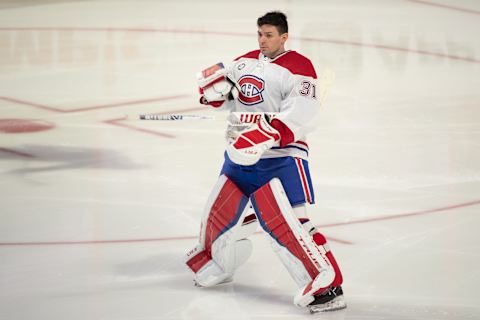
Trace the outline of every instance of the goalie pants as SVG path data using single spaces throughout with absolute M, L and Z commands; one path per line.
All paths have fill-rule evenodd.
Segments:
M 261 187 L 266 184 L 274 178 L 279 178 L 284 188 L 290 203 L 293 207 L 302 204 L 307 203 L 314 204 L 314 193 L 311 180 L 308 163 L 307 161 L 299 158 L 290 157 L 286 157 L 262 159 L 252 166 L 245 166 L 239 165 L 231 161 L 225 152 L 225 160 L 220 174 L 224 174 L 235 183 L 242 192 L 248 197 Z

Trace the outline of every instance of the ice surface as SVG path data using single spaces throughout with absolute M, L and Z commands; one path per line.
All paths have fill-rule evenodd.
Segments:
M 55 126 L 50 130 L 12 134 L 0 131 L 0 319 L 315 319 L 480 319 L 480 232 L 480 73 L 479 2 L 465 1 L 242 1 L 3 1 L 0 5 L 0 118 L 45 121 Z M 344 272 L 347 310 L 314 316 L 292 305 L 295 285 L 270 249 L 265 235 L 253 235 L 254 251 L 250 261 L 238 270 L 233 283 L 213 288 L 196 288 L 182 261 L 184 253 L 194 246 L 204 202 L 217 177 L 223 158 L 225 115 L 203 108 L 198 102 L 194 73 L 219 61 L 227 61 L 256 48 L 256 18 L 271 9 L 281 9 L 289 16 L 290 32 L 288 47 L 310 57 L 318 72 L 321 86 L 328 89 L 315 132 L 310 136 L 310 164 L 317 202 L 309 210 L 310 217 L 324 232 Z M 165 122 L 136 120 L 137 115 L 148 113 L 177 113 L 215 116 L 215 120 Z

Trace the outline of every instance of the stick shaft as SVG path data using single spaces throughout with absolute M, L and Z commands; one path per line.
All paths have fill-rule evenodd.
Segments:
M 139 119 L 142 120 L 154 120 L 169 121 L 190 120 L 210 120 L 214 119 L 212 116 L 196 115 L 172 114 L 141 114 L 143 115 L 139 115 Z

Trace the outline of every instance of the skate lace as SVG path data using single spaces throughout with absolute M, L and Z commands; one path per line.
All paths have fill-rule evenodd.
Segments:
M 323 296 L 330 295 L 328 296 L 332 295 L 337 296 L 337 287 L 332 287 L 330 288 L 325 292 L 322 294 Z

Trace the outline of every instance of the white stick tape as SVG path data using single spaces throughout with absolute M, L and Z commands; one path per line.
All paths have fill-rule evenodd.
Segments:
M 139 119 L 142 120 L 154 120 L 169 121 L 190 120 L 212 120 L 215 118 L 212 116 L 199 115 L 177 114 L 141 114 L 143 115 L 139 115 Z

